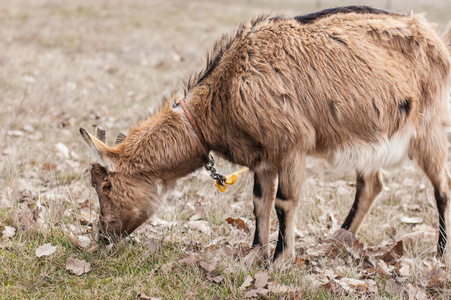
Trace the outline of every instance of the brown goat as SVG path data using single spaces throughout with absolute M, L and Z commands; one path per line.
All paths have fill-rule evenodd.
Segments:
M 439 218 L 438 255 L 442 256 L 448 248 L 446 239 L 450 234 L 450 178 L 446 165 L 448 146 L 445 130 L 450 124 L 448 105 L 451 59 L 447 45 L 451 45 L 451 30 L 441 39 L 422 15 L 399 14 L 367 7 L 340 7 L 293 18 L 275 17 L 258 17 L 241 25 L 235 33 L 222 38 L 208 54 L 206 65 L 185 83 L 184 96 L 173 94 L 155 114 L 135 125 L 123 142 L 110 147 L 80 127 L 80 132 L 97 162 L 91 167 L 92 183 L 98 193 L 101 209 L 101 227 L 104 232 L 121 236 L 130 233 L 151 216 L 163 201 L 166 192 L 176 180 L 207 164 L 209 149 L 236 164 L 247 166 L 254 172 L 254 212 L 256 220 L 253 248 L 245 259 L 248 263 L 259 263 L 269 258 L 270 213 L 274 205 L 279 221 L 279 235 L 273 258 L 278 265 L 294 258 L 294 218 L 300 201 L 306 155 L 323 157 L 336 166 L 355 169 L 357 178 L 355 201 L 342 227 L 355 233 L 383 187 L 380 168 L 395 166 L 407 156 L 416 161 L 431 181 L 434 189 Z M 188 110 L 180 105 L 180 98 L 184 99 Z

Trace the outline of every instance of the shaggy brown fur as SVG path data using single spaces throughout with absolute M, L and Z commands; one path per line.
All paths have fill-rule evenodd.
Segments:
M 294 257 L 294 218 L 300 199 L 306 155 L 320 156 L 338 166 L 356 169 L 357 191 L 354 204 L 342 227 L 356 232 L 382 187 L 380 168 L 394 166 L 407 156 L 416 160 L 433 184 L 438 208 L 440 229 L 438 248 L 439 256 L 444 253 L 451 226 L 449 206 L 450 178 L 445 166 L 448 144 L 444 130 L 450 123 L 448 104 L 451 58 L 445 44 L 422 15 L 402 15 L 366 7 L 349 7 L 328 10 L 294 18 L 278 18 L 258 17 L 241 25 L 234 34 L 222 37 L 208 54 L 206 65 L 186 82 L 184 97 L 210 149 L 234 163 L 247 166 L 255 173 L 254 196 L 256 227 L 252 252 L 245 258 L 248 263 L 258 263 L 269 258 L 269 216 L 274 205 L 279 219 L 279 239 L 273 256 L 277 264 L 284 263 Z M 203 147 L 181 108 L 172 104 L 178 95 L 173 95 L 156 114 L 136 125 L 122 143 L 110 148 L 82 129 L 81 133 L 98 163 L 92 167 L 92 177 L 101 203 L 102 227 L 105 231 L 120 234 L 130 233 L 157 209 L 166 191 L 175 180 L 201 167 L 207 160 Z M 447 44 L 451 43 L 451 34 L 444 35 Z

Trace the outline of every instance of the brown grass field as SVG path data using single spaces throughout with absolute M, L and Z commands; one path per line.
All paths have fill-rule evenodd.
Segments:
M 206 171 L 200 170 L 181 180 L 157 214 L 121 243 L 107 246 L 98 242 L 91 224 L 98 219 L 99 204 L 94 191 L 89 185 L 89 162 L 85 146 L 78 132 L 79 127 L 91 128 L 92 124 L 105 124 L 110 142 L 120 130 L 126 131 L 157 107 L 162 96 L 182 87 L 182 82 L 202 64 L 205 53 L 222 34 L 233 30 L 238 23 L 258 14 L 294 16 L 333 6 L 355 4 L 351 1 L 239 0 L 188 1 L 174 0 L 90 0 L 0 0 L 0 232 L 0 299 L 237 299 L 257 297 L 272 299 L 387 299 L 445 299 L 451 297 L 451 271 L 435 258 L 437 229 L 437 213 L 431 185 L 416 165 L 408 162 L 384 173 L 385 188 L 361 228 L 357 242 L 350 244 L 335 243 L 326 239 L 339 228 L 352 204 L 354 191 L 354 174 L 334 169 L 322 160 L 309 159 L 303 198 L 297 217 L 296 262 L 283 270 L 245 268 L 239 259 L 251 246 L 254 226 L 252 211 L 252 174 L 245 174 L 223 194 L 217 191 Z M 383 0 L 358 3 L 404 12 L 426 12 L 429 20 L 438 24 L 437 30 L 442 32 L 451 16 L 451 0 Z M 79 259 L 91 264 L 77 275 L 67 269 L 72 259 Z M 217 164 L 220 171 L 227 174 L 241 168 L 221 160 Z M 50 243 L 54 252 L 38 257 L 40 246 Z M 274 214 L 272 225 L 272 244 L 277 240 L 277 221 Z

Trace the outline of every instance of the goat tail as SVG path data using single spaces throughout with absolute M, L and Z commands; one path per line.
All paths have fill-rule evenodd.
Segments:
M 451 21 L 450 21 L 445 31 L 442 35 L 442 38 L 445 43 L 448 50 L 451 54 Z

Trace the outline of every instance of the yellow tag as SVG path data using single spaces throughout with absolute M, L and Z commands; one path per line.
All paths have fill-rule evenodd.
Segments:
M 218 183 L 218 181 L 215 182 L 215 186 L 222 192 L 225 192 L 227 185 L 233 185 L 239 177 L 242 174 L 249 171 L 250 170 L 246 167 L 243 167 L 243 168 L 227 176 L 226 177 L 225 185 L 223 186 Z

